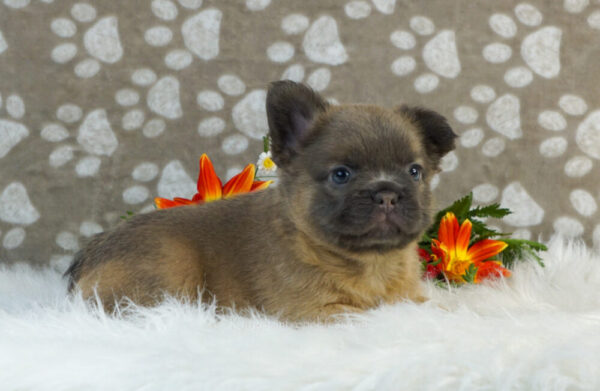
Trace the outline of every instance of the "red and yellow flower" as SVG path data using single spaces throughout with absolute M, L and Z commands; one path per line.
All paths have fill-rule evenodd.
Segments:
M 467 218 L 460 226 L 456 217 L 452 212 L 448 212 L 441 220 L 438 232 L 438 239 L 432 239 L 431 254 L 425 254 L 421 253 L 421 257 L 428 255 L 433 262 L 426 264 L 426 276 L 431 277 L 443 273 L 449 281 L 460 283 L 471 281 L 478 284 L 482 279 L 490 277 L 497 277 L 501 275 L 506 277 L 510 276 L 510 271 L 503 267 L 500 261 L 491 259 L 507 247 L 506 242 L 489 239 L 483 239 L 469 246 L 471 238 L 472 224 Z
M 212 163 L 206 154 L 203 154 L 200 159 L 200 167 L 197 185 L 197 193 L 190 199 L 176 197 L 172 200 L 161 198 L 155 198 L 155 204 L 158 209 L 162 209 L 193 204 L 199 204 L 219 200 L 225 198 L 229 198 L 238 194 L 256 191 L 267 188 L 273 181 L 255 181 L 255 168 L 254 164 L 248 164 L 243 171 L 233 177 L 223 186 L 221 181 L 216 174 Z

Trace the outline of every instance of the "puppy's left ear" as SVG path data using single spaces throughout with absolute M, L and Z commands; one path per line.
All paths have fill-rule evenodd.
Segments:
M 271 83 L 266 100 L 266 106 L 273 157 L 275 162 L 278 166 L 283 167 L 289 163 L 299 151 L 303 142 L 309 134 L 318 115 L 326 109 L 328 105 L 321 96 L 305 85 L 286 80 Z
M 414 123 L 421 134 L 426 151 L 434 166 L 437 168 L 441 158 L 449 152 L 455 149 L 455 140 L 457 136 L 447 122 L 446 118 L 436 112 L 426 109 L 418 107 L 412 107 L 403 105 L 396 109 L 396 112 L 402 114 Z

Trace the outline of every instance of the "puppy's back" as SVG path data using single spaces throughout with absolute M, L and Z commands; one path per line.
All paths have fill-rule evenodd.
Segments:
M 266 197 L 270 199 L 268 190 L 260 193 L 241 195 L 233 199 L 196 206 L 177 207 L 135 216 L 110 231 L 98 234 L 78 253 L 65 275 L 69 280 L 69 290 L 79 287 L 86 299 L 97 294 L 108 310 L 121 298 L 126 297 L 140 304 L 153 305 L 165 294 L 192 298 L 198 298 L 198 292 L 206 286 L 224 303 L 233 302 L 242 307 L 247 300 L 251 282 L 247 281 L 254 267 L 245 264 L 252 261 L 251 253 L 255 232 L 238 228 L 254 225 L 270 209 L 263 206 L 271 204 L 262 200 Z

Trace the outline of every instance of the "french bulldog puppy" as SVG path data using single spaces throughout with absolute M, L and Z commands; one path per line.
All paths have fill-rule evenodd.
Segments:
M 331 105 L 307 86 L 289 81 L 278 81 L 270 85 L 266 102 L 273 156 L 281 176 L 278 186 L 216 202 L 161 210 L 136 216 L 109 231 L 97 235 L 78 253 L 66 274 L 70 280 L 70 289 L 78 287 L 86 298 L 97 294 L 108 310 L 125 297 L 143 305 L 155 305 L 165 294 L 200 300 L 216 300 L 219 308 L 258 309 L 287 321 L 329 321 L 331 315 L 347 312 L 360 312 L 378 305 L 406 299 L 423 301 L 420 289 L 421 268 L 417 253 L 417 241 L 432 221 L 432 200 L 429 183 L 443 156 L 454 148 L 455 134 L 441 115 L 425 109 L 405 106 L 389 109 L 367 105 Z

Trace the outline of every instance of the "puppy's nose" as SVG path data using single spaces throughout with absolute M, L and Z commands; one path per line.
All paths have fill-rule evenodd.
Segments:
M 374 198 L 374 202 L 386 213 L 390 213 L 394 209 L 396 204 L 398 200 L 398 194 L 392 191 L 380 191 L 375 194 Z

